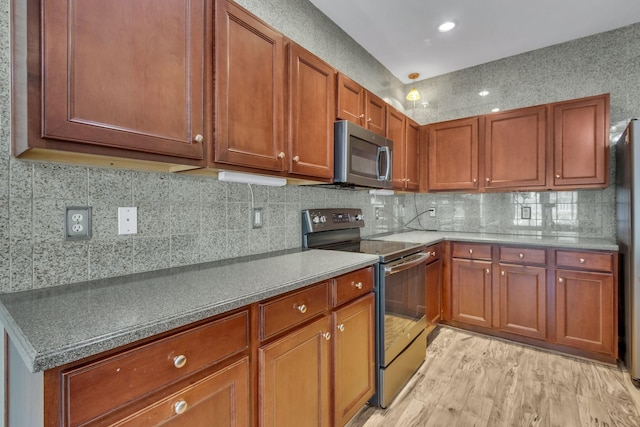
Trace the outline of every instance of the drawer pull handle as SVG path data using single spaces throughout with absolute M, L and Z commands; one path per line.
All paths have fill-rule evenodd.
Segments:
M 306 313 L 307 309 L 307 306 L 304 304 L 297 306 L 298 311 L 302 314 Z
M 563 278 L 559 278 L 558 281 L 559 283 L 563 283 L 564 281 L 564 279 Z
M 179 415 L 184 413 L 187 410 L 188 406 L 187 402 L 183 400 L 179 401 L 174 404 L 174 409 L 175 413 Z
M 580 264 L 583 264 L 587 261 L 583 258 L 580 258 L 579 260 Z
M 520 253 L 519 256 L 520 259 L 523 259 L 524 258 L 524 254 L 522 253 Z
M 331 333 L 329 332 L 325 332 L 327 333 L 323 333 L 322 336 L 326 341 L 329 341 L 331 338 Z
M 473 254 L 473 250 L 471 249 L 469 249 L 469 254 L 472 255 Z
M 437 255 L 435 251 L 433 251 L 432 253 L 431 251 L 431 256 L 434 257 L 438 256 Z
M 555 175 L 556 179 L 560 179 L 561 177 L 561 175 L 559 174 L 557 174 Z
M 337 327 L 337 329 L 341 332 L 345 331 L 344 330 L 344 324 L 339 324 Z
M 487 275 L 488 274 L 490 273 L 490 269 L 487 268 L 486 271 Z
M 187 361 L 187 360 L 186 356 L 182 355 L 177 355 L 179 356 L 174 357 L 173 361 L 176 368 L 181 368 L 185 366 Z
M 357 289 L 361 290 L 363 287 L 363 286 L 362 282 L 356 282 L 358 283 L 354 283 L 354 285 Z
M 505 276 L 505 271 L 501 271 L 501 275 L 504 276 Z

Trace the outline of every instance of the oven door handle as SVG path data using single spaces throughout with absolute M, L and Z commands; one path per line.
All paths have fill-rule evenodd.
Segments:
M 427 253 L 421 253 L 417 256 L 413 257 L 408 261 L 397 264 L 390 266 L 384 266 L 385 275 L 391 275 L 414 267 L 426 261 L 431 255 Z

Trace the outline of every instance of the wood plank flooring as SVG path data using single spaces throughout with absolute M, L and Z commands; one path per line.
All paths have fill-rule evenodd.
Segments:
M 348 427 L 472 426 L 476 427 L 547 426 L 640 427 L 640 391 L 632 386 L 628 374 L 624 369 L 556 354 L 448 327 L 440 327 L 428 348 L 426 361 L 401 393 L 386 410 L 367 406 L 349 422 Z

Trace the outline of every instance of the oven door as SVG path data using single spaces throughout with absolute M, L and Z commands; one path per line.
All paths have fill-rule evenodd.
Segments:
M 380 343 L 378 350 L 379 366 L 386 367 L 419 335 L 426 329 L 425 307 L 426 301 L 426 262 L 429 257 L 428 253 L 420 252 L 390 263 L 380 265 L 378 304 L 378 327 Z

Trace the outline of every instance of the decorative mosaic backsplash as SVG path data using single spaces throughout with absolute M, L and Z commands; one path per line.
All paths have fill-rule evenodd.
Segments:
M 364 209 L 367 226 L 362 233 L 368 235 L 400 229 L 406 224 L 427 229 L 521 233 L 564 234 L 610 238 L 614 236 L 614 189 L 571 192 L 515 193 L 474 195 L 446 194 L 371 196 L 366 192 L 290 186 L 275 188 L 253 186 L 254 206 L 264 208 L 264 228 L 251 229 L 250 218 L 251 196 L 247 185 L 224 183 L 205 177 L 113 170 L 26 162 L 10 158 L 10 85 L 9 0 L 0 1 L 0 292 L 11 292 L 251 254 L 300 247 L 300 209 L 317 207 L 358 207 Z M 423 123 L 485 113 L 493 98 L 477 99 L 474 94 L 480 85 L 499 97 L 503 109 L 611 92 L 612 121 L 622 121 L 640 112 L 640 51 L 640 24 L 420 82 L 418 88 L 431 103 L 423 112 L 406 107 L 405 111 Z M 243 0 L 239 2 L 276 28 L 402 110 L 406 87 L 306 0 Z M 64 206 L 88 205 L 93 207 L 93 238 L 88 242 L 64 242 L 62 238 Z M 139 233 L 133 237 L 116 235 L 117 206 L 138 206 Z M 436 218 L 425 215 L 409 223 L 415 214 L 435 206 Z M 522 206 L 531 207 L 531 220 L 518 219 Z

